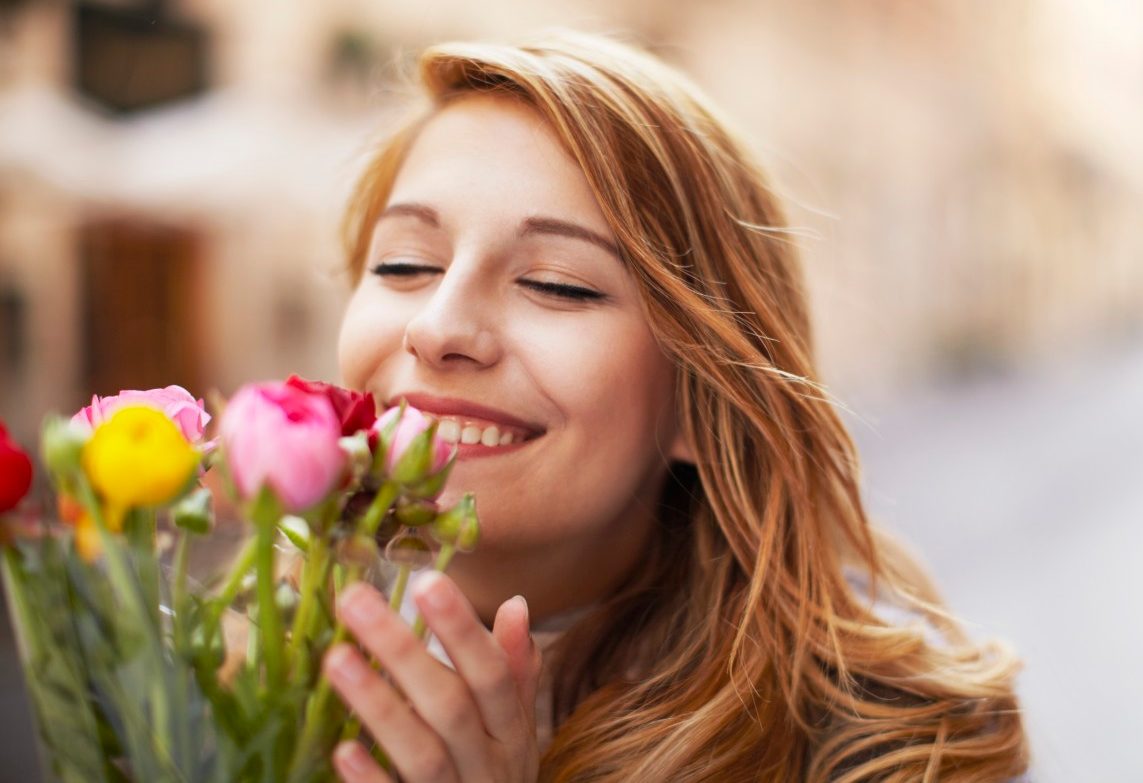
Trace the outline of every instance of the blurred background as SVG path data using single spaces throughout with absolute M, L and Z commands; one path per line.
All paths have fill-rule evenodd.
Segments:
M 817 325 L 823 379 L 842 400 L 865 459 L 867 499 L 876 517 L 911 543 L 933 569 L 954 610 L 971 620 L 973 633 L 1009 640 L 1027 659 L 1021 686 L 1040 781 L 1143 781 L 1143 765 L 1134 752 L 1143 701 L 1143 341 L 1143 5 L 1113 0 L 849 0 L 666 2 L 647 0 L 485 0 L 273 2 L 269 0 L 0 0 L 0 417 L 29 445 L 45 412 L 75 410 L 94 394 L 180 382 L 197 394 L 290 373 L 337 381 L 334 340 L 347 290 L 336 233 L 340 210 L 372 143 L 401 110 L 410 91 L 400 78 L 421 46 L 453 38 L 508 38 L 553 25 L 622 33 L 688 72 L 737 121 L 770 171 L 800 233 Z M 0 781 L 37 781 L 33 736 L 7 623 L 0 628 Z

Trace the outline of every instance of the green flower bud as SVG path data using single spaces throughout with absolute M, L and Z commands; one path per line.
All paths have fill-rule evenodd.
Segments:
M 378 547 L 372 539 L 361 535 L 357 535 L 341 542 L 338 548 L 337 557 L 338 562 L 346 566 L 358 566 L 364 573 L 378 565 L 379 554 Z
M 449 462 L 444 468 L 420 482 L 405 489 L 407 493 L 411 497 L 431 499 L 438 497 L 441 493 L 447 480 L 452 468 L 453 462 Z
M 374 457 L 369 446 L 369 433 L 365 431 L 360 431 L 350 436 L 344 436 L 339 439 L 339 446 L 347 454 L 352 478 L 354 484 L 360 483 L 363 478 L 370 471 Z
M 172 508 L 172 518 L 175 525 L 196 534 L 204 534 L 210 531 L 213 525 L 214 518 L 211 506 L 212 494 L 210 490 L 204 487 L 192 492 L 177 502 Z
M 460 551 L 471 551 L 475 546 L 479 538 L 479 523 L 475 506 L 475 499 L 473 493 L 465 493 L 456 505 L 439 515 L 432 525 L 433 536 L 440 542 L 455 545 Z
M 388 561 L 399 566 L 407 566 L 414 570 L 426 567 L 432 562 L 433 556 L 429 545 L 419 536 L 413 533 L 405 533 L 391 540 L 386 547 L 385 556 Z
M 280 583 L 274 593 L 274 601 L 278 608 L 284 612 L 292 612 L 298 602 L 298 597 L 296 593 L 288 583 Z
M 397 504 L 394 510 L 395 519 L 402 525 L 409 527 L 418 527 L 433 522 L 440 510 L 435 502 L 428 500 L 408 499 L 402 498 Z
M 45 465 L 52 473 L 61 478 L 71 476 L 81 469 L 81 453 L 91 434 L 90 430 L 69 420 L 56 416 L 51 416 L 45 420 L 41 440 L 41 453 Z

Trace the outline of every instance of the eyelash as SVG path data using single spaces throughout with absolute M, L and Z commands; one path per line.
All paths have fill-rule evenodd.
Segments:
M 560 298 L 572 301 L 597 301 L 602 299 L 606 296 L 599 292 L 584 288 L 562 284 L 526 280 L 521 282 L 538 291 Z M 434 267 L 430 267 L 400 263 L 391 264 L 376 264 L 370 270 L 372 274 L 380 276 L 403 277 L 410 277 L 427 272 L 439 271 Z

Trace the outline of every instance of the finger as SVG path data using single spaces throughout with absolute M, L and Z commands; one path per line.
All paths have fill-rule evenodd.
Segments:
M 339 643 L 327 653 L 324 660 L 324 670 L 331 683 L 350 709 L 357 713 L 363 724 L 386 751 L 403 780 L 411 783 L 422 781 L 456 781 L 457 777 L 450 755 L 437 734 L 424 724 L 395 689 L 373 670 L 361 655 L 349 645 Z
M 523 596 L 517 596 L 499 606 L 491 634 L 508 656 L 508 666 L 516 682 L 521 702 L 530 720 L 534 720 L 536 696 L 542 661 L 541 652 L 531 636 L 528 606 Z
M 416 712 L 444 744 L 459 769 L 480 769 L 488 763 L 488 735 L 469 687 L 458 675 L 433 657 L 377 591 L 370 587 L 364 585 L 347 589 L 338 605 L 338 613 L 362 645 L 384 668 Z
M 393 783 L 393 779 L 380 768 L 361 744 L 353 741 L 341 742 L 335 750 L 333 756 L 334 767 L 340 777 L 347 783 Z
M 503 740 L 515 738 L 521 729 L 523 713 L 516 684 L 508 664 L 508 656 L 483 625 L 471 605 L 451 579 L 437 572 L 430 572 L 422 577 L 414 589 L 414 598 L 428 625 L 441 643 L 462 678 L 468 685 L 489 735 Z

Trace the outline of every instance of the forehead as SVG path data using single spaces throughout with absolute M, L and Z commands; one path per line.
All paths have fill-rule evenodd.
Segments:
M 475 94 L 456 99 L 438 110 L 417 135 L 395 180 L 389 201 L 410 201 L 430 203 L 447 216 L 450 212 L 462 218 L 465 213 L 511 212 L 516 219 L 543 213 L 586 223 L 597 230 L 610 233 L 585 176 L 543 117 L 534 109 L 516 98 Z

